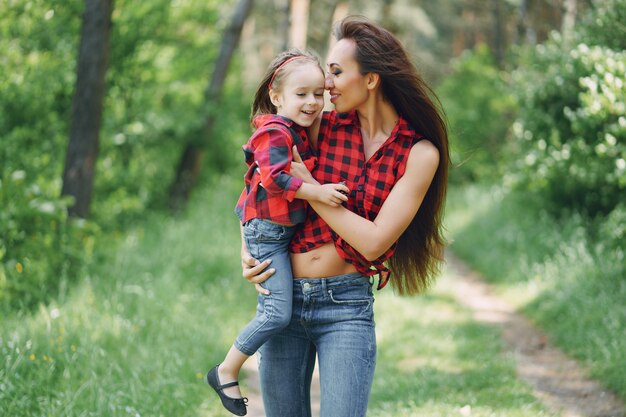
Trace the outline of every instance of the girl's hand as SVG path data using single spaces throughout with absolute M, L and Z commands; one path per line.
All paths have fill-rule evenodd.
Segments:
M 289 173 L 293 176 L 302 179 L 304 182 L 312 184 L 317 184 L 317 181 L 313 177 L 302 160 L 295 145 L 292 149 L 293 153 L 293 158 L 290 169 Z
M 260 294 L 267 295 L 271 294 L 268 290 L 259 285 L 273 275 L 276 270 L 272 268 L 266 269 L 271 264 L 271 258 L 263 262 L 260 262 L 252 257 L 249 252 L 242 250 L 241 254 L 243 277 L 247 279 L 251 283 L 255 284 L 255 288 Z
M 328 205 L 332 207 L 338 207 L 344 202 L 348 201 L 348 196 L 349 190 L 347 186 L 341 182 L 337 184 L 325 184 L 318 187 L 317 197 L 317 201 Z

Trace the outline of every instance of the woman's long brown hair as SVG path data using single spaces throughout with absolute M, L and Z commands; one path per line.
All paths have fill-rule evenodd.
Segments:
M 399 40 L 387 30 L 363 17 L 350 15 L 335 26 L 335 36 L 337 40 L 350 39 L 356 43 L 356 58 L 362 74 L 375 73 L 380 75 L 383 96 L 409 124 L 413 128 L 436 146 L 439 152 L 439 164 L 431 184 L 415 217 L 399 239 L 396 250 L 389 263 L 392 273 L 391 284 L 401 294 L 414 294 L 424 291 L 432 283 L 439 272 L 443 257 L 445 242 L 443 235 L 443 216 L 447 187 L 449 159 L 448 136 L 443 110 L 438 99 L 432 90 L 421 77 Z

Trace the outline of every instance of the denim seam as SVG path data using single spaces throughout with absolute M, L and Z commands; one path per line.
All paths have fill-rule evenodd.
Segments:
M 303 401 L 301 407 L 302 416 L 307 417 L 311 417 L 310 408 L 311 399 L 310 394 L 310 385 L 307 393 L 307 388 L 305 384 L 300 385 L 301 393 L 301 398 L 308 398 L 308 401 Z M 302 373 L 300 377 L 300 381 L 307 381 L 308 363 L 308 359 L 311 349 L 311 345 L 309 344 L 303 357 L 305 362 L 307 366 L 301 366 Z
M 264 307 L 264 314 L 265 319 L 246 339 L 241 342 L 236 341 L 239 346 L 237 347 L 241 352 L 250 356 L 252 355 L 247 353 L 251 351 L 247 349 L 246 345 L 250 339 L 251 339 L 269 322 L 270 322 L 273 317 L 274 313 L 274 309 L 272 307 L 270 314 L 267 314 Z M 271 307 L 271 300 L 270 296 L 266 296 L 266 302 L 268 300 Z

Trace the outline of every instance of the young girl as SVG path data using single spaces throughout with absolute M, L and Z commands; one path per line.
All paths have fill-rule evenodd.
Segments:
M 248 170 L 244 177 L 245 187 L 237 203 L 235 210 L 242 223 L 242 236 L 250 252 L 256 259 L 263 260 L 271 258 L 277 273 L 264 283 L 262 287 L 270 293 L 260 295 L 255 318 L 241 331 L 222 363 L 211 369 L 207 376 L 207 381 L 218 394 L 225 408 L 236 415 L 245 415 L 247 398 L 242 398 L 238 388 L 238 374 L 244 362 L 266 341 L 274 334 L 287 326 L 291 318 L 292 288 L 293 281 L 288 251 L 288 247 L 296 225 L 303 222 L 306 217 L 306 200 L 316 201 L 336 207 L 348 199 L 344 194 L 349 189 L 341 184 L 311 185 L 291 176 L 289 172 L 292 160 L 292 147 L 296 147 L 308 169 L 312 169 L 317 161 L 304 128 L 310 127 L 323 110 L 324 74 L 319 62 L 314 56 L 295 50 L 290 50 L 276 57 L 269 67 L 256 93 L 252 109 L 252 122 L 256 130 L 243 148 Z

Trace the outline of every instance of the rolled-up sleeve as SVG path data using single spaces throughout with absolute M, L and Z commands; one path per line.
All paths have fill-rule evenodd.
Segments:
M 294 200 L 296 192 L 302 184 L 302 180 L 292 176 L 289 173 L 293 156 L 292 152 L 293 140 L 288 132 L 284 132 L 279 129 L 268 129 L 262 134 L 258 135 L 255 139 L 253 144 L 255 161 L 259 170 L 261 180 L 261 184 L 268 194 L 274 196 L 279 196 L 290 202 Z

